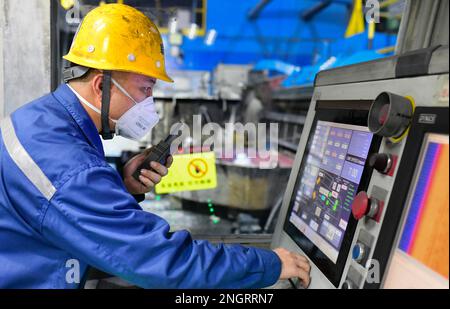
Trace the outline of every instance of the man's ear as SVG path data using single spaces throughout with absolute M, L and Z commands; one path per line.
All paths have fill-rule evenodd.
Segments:
M 99 73 L 94 76 L 91 83 L 93 94 L 94 92 L 95 99 L 97 102 L 101 102 L 102 100 L 103 81 L 103 74 Z

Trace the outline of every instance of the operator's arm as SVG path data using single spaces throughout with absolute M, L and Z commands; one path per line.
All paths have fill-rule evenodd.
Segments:
M 257 288 L 272 285 L 281 276 L 281 261 L 273 251 L 245 247 L 237 245 L 230 246 L 222 245 L 215 246 L 205 241 L 194 241 L 186 230 L 169 234 L 169 224 L 160 217 L 143 211 L 125 188 L 118 174 L 112 169 L 106 166 L 87 168 L 70 177 L 56 193 L 49 204 L 42 226 L 42 233 L 53 244 L 69 252 L 75 257 L 97 268 L 120 277 L 136 285 L 147 288 Z

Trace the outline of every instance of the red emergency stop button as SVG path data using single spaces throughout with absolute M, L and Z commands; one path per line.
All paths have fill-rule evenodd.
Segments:
M 356 195 L 353 201 L 352 208 L 352 213 L 355 219 L 359 220 L 365 216 L 368 212 L 369 206 L 369 199 L 367 193 L 363 191 L 362 191 Z
M 366 192 L 362 191 L 355 196 L 353 201 L 352 208 L 352 213 L 355 219 L 359 220 L 366 216 L 375 220 L 379 221 L 382 208 L 383 204 L 384 203 L 374 198 L 369 198 Z

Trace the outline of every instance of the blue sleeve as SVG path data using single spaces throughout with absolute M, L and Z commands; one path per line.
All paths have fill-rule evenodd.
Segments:
M 258 288 L 272 285 L 279 277 L 281 270 L 281 262 L 275 253 L 269 250 L 245 247 L 238 245 L 213 245 L 206 241 L 193 241 L 188 231 L 169 232 L 169 225 L 164 219 L 142 210 L 131 195 L 127 193 L 119 176 L 115 171 L 107 167 L 96 167 L 86 169 L 72 177 L 58 190 L 48 206 L 42 225 L 42 233 L 50 242 L 92 266 L 106 272 L 120 277 L 132 283 L 145 288 Z

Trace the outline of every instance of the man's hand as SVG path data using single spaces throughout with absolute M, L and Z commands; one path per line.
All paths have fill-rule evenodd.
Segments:
M 147 193 L 157 184 L 161 181 L 162 177 L 166 176 L 171 165 L 173 161 L 173 156 L 168 157 L 166 167 L 157 162 L 151 162 L 151 167 L 153 171 L 147 169 L 143 169 L 139 178 L 140 181 L 135 180 L 132 175 L 137 168 L 143 163 L 147 154 L 147 150 L 129 160 L 124 167 L 124 182 L 127 189 L 129 193 L 134 195 Z
M 272 250 L 277 254 L 280 259 L 282 263 L 282 268 L 280 278 L 281 279 L 299 278 L 301 280 L 303 287 L 307 288 L 310 283 L 310 271 L 311 267 L 308 261 L 304 256 L 294 253 L 282 248 L 279 248 Z

